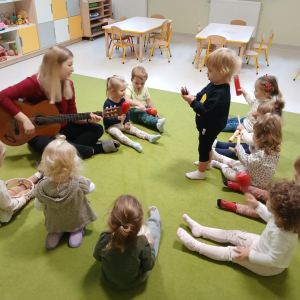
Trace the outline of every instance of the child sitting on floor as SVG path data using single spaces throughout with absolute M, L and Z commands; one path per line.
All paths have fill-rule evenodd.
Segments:
M 254 92 L 255 98 L 254 100 L 243 88 L 237 90 L 241 92 L 248 103 L 253 108 L 248 112 L 247 117 L 241 118 L 241 122 L 244 126 L 248 132 L 253 132 L 253 126 L 256 121 L 252 114 L 253 111 L 257 110 L 257 108 L 261 102 L 270 100 L 274 97 L 277 97 L 277 99 L 282 100 L 282 95 L 279 89 L 278 84 L 277 78 L 274 76 L 266 75 L 259 78 L 255 83 L 255 88 Z M 234 132 L 239 124 L 238 118 L 229 118 L 226 126 L 223 130 L 223 132 Z
M 57 139 L 48 144 L 43 152 L 40 167 L 46 177 L 38 183 L 35 189 L 36 198 L 34 202 L 35 207 L 40 211 L 44 211 L 46 228 L 49 233 L 45 243 L 47 249 L 52 249 L 56 248 L 60 240 L 65 232 L 70 233 L 69 244 L 72 248 L 79 247 L 82 241 L 85 226 L 99 218 L 97 217 L 85 195 L 92 193 L 95 189 L 95 185 L 88 179 L 82 176 L 78 176 L 82 161 L 78 155 L 75 147 L 67 141 L 65 136 L 59 135 Z
M 294 255 L 295 255 L 298 242 L 298 234 L 300 226 L 300 187 L 292 182 L 285 181 L 273 183 L 269 191 L 269 199 L 266 204 L 266 206 L 259 202 L 251 195 L 247 193 L 247 201 L 251 207 L 268 223 L 261 236 L 259 235 L 237 230 L 224 230 L 206 227 L 197 223 L 187 215 L 183 215 L 183 219 L 191 229 L 194 236 L 206 238 L 221 243 L 230 243 L 236 246 L 221 247 L 209 245 L 199 242 L 193 238 L 182 228 L 178 228 L 177 235 L 180 240 L 189 250 L 198 252 L 212 259 L 223 261 L 229 261 L 236 263 L 261 276 L 271 276 L 279 274 L 285 270 L 289 266 Z
M 245 215 L 251 217 L 260 218 L 259 214 L 254 210 L 245 205 L 227 201 L 222 199 L 218 199 L 217 204 L 221 209 L 225 209 L 230 210 L 239 214 Z M 269 196 L 268 191 L 252 187 L 249 187 L 249 193 L 253 194 L 254 197 L 262 200 L 267 201 Z M 295 182 L 298 185 L 300 185 L 300 155 L 296 160 L 294 164 L 294 168 L 295 168 L 294 172 Z M 239 183 L 235 182 L 232 182 L 228 183 L 228 187 L 229 187 L 235 190 L 241 190 Z
M 34 198 L 34 193 L 28 194 L 32 188 L 24 184 L 21 184 L 8 190 L 6 185 L 4 181 L 0 180 L 0 226 L 2 222 L 9 222 L 14 214 L 31 199 Z M 6 154 L 6 148 L 4 144 L 0 141 L 0 168 L 2 167 Z M 42 176 L 41 172 L 37 172 L 37 173 L 27 179 L 34 184 L 36 184 Z
M 155 206 L 149 207 L 150 217 L 146 223 L 148 225 L 143 225 L 143 211 L 142 206 L 138 200 L 134 197 L 129 195 L 121 195 L 115 202 L 107 222 L 110 231 L 103 231 L 100 236 L 95 247 L 94 254 L 95 259 L 102 262 L 101 268 L 103 280 L 109 285 L 115 288 L 120 289 L 128 288 L 137 285 L 146 280 L 154 266 L 158 251 L 162 225 L 159 213 Z
M 150 115 L 146 111 L 147 108 L 155 109 L 154 105 L 152 101 L 148 90 L 145 86 L 145 83 L 148 78 L 148 74 L 144 68 L 140 66 L 136 66 L 132 71 L 131 80 L 132 83 L 127 86 L 125 93 L 125 99 L 131 106 L 129 113 L 129 119 L 134 122 L 148 125 L 157 128 L 160 132 L 164 132 L 165 117 L 162 119 L 159 115 L 155 116 Z
M 256 110 L 252 111 L 252 115 L 257 121 L 267 113 L 274 113 L 282 117 L 282 113 L 285 103 L 282 99 L 277 98 L 275 101 L 271 100 L 269 101 L 265 101 L 261 102 Z M 215 141 L 213 147 L 215 147 L 215 151 L 220 154 L 226 156 L 230 158 L 237 158 L 236 152 L 229 150 L 230 148 L 234 149 L 237 143 L 230 143 Z M 237 128 L 240 132 L 242 138 L 245 143 L 241 144 L 245 150 L 246 154 L 250 154 L 249 146 L 254 146 L 253 137 L 253 132 L 249 133 L 241 123 Z
M 232 77 L 233 73 L 239 69 L 241 65 L 241 60 L 233 51 L 227 48 L 220 48 L 207 56 L 205 63 L 208 69 L 207 75 L 210 82 L 202 91 L 198 93 L 196 97 L 189 92 L 188 95 L 182 95 L 182 97 L 193 109 L 196 114 L 196 125 L 199 132 L 199 157 L 198 170 L 194 172 L 186 173 L 186 175 L 189 179 L 202 180 L 205 178 L 205 170 L 210 168 L 209 162 L 212 160 L 212 145 L 218 135 L 226 125 L 230 107 L 231 96 L 229 83 Z
M 103 118 L 104 126 L 107 132 L 118 139 L 118 140 L 140 152 L 143 150 L 142 146 L 138 143 L 131 140 L 122 133 L 122 131 L 129 133 L 138 137 L 142 139 L 147 139 L 150 143 L 154 143 L 161 138 L 161 135 L 151 135 L 138 129 L 129 122 L 129 118 L 128 113 L 122 115 L 117 118 Z M 108 78 L 107 81 L 107 87 L 106 92 L 108 97 L 104 104 L 103 109 L 110 107 L 122 107 L 123 102 L 125 102 L 124 96 L 125 94 L 126 84 L 125 79 L 119 76 L 115 75 Z M 125 124 L 120 124 L 122 120 Z

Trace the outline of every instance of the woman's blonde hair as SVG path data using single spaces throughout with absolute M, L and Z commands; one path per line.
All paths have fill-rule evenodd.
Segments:
M 44 150 L 42 157 L 41 162 L 38 168 L 47 177 L 52 178 L 65 177 L 79 174 L 81 170 L 80 166 L 82 161 L 80 157 L 78 156 L 76 148 L 67 141 L 65 135 L 58 135 L 56 139 L 48 144 Z
M 253 129 L 253 140 L 256 145 L 259 149 L 264 149 L 264 150 L 268 156 L 275 153 L 280 152 L 280 146 L 282 142 L 282 121 L 280 117 L 276 114 L 268 113 L 265 115 L 254 124 Z
M 60 75 L 60 67 L 65 61 L 73 56 L 71 51 L 65 47 L 61 46 L 54 46 L 44 55 L 43 60 L 38 73 L 38 79 L 45 92 L 46 95 L 49 99 L 51 104 L 61 101 L 63 96 L 66 99 L 71 99 L 73 96 L 73 91 L 69 80 L 60 80 L 59 73 Z
M 124 78 L 120 76 L 116 75 L 111 76 L 113 77 L 108 77 L 107 79 L 106 92 L 106 96 L 109 97 L 110 90 L 117 90 L 122 84 L 126 85 L 126 82 Z
M 0 159 L 6 151 L 6 148 L 3 142 L 1 140 L 0 143 Z
M 133 68 L 131 76 L 131 79 L 134 79 L 136 77 L 142 80 L 147 80 L 148 78 L 148 74 L 146 70 L 142 66 L 138 66 L 134 68 Z
M 262 101 L 259 105 L 257 109 L 257 111 L 260 115 L 264 115 L 267 113 L 273 113 L 279 115 L 281 118 L 282 116 L 282 112 L 285 105 L 285 103 L 282 99 L 278 98 L 277 97 L 275 101 L 272 100 L 268 101 Z
M 265 75 L 257 79 L 257 83 L 259 83 L 260 89 L 262 91 L 267 93 L 272 97 L 275 99 L 278 99 L 279 101 L 283 101 L 282 98 L 282 94 L 280 90 L 279 89 L 277 77 L 269 75 Z
M 140 230 L 144 222 L 143 217 L 144 215 L 141 203 L 134 197 L 130 195 L 122 195 L 114 202 L 113 207 L 110 213 L 107 223 L 112 233 L 112 238 L 110 242 L 105 249 L 110 249 L 113 247 L 120 249 L 122 253 L 123 252 L 127 243 L 130 242 L 135 241 Z
M 221 48 L 214 51 L 208 55 L 205 61 L 206 66 L 209 68 L 214 68 L 218 70 L 228 81 L 228 83 L 231 79 L 234 73 L 238 72 L 240 70 L 242 62 L 241 58 L 237 56 L 235 52 L 227 48 Z

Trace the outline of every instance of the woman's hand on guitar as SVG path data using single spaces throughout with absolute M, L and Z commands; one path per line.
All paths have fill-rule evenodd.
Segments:
M 102 117 L 92 113 L 92 112 L 90 113 L 91 119 L 90 118 L 89 123 L 98 123 L 98 122 L 103 120 L 103 119 Z
M 23 121 L 22 124 L 23 122 L 23 126 L 25 134 L 28 135 L 34 134 L 35 130 L 35 128 L 33 124 L 27 116 Z

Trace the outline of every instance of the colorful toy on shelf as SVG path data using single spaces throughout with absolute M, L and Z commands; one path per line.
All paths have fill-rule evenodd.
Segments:
M 17 16 L 18 25 L 22 25 L 22 20 L 23 22 L 21 12 L 19 12 L 18 11 Z
M 13 24 L 17 25 L 18 24 L 16 15 L 13 13 L 12 15 L 12 19 L 11 24 Z
M 26 11 L 24 10 L 22 11 L 21 12 L 22 20 L 22 24 L 29 24 L 28 15 Z
M 5 30 L 6 26 L 2 21 L 0 24 L 0 31 Z
M 188 92 L 186 87 L 181 87 L 181 91 L 182 95 L 188 95 Z
M 15 54 L 14 50 L 10 49 L 9 48 L 6 52 L 7 56 L 15 56 Z
M 0 62 L 5 61 L 7 60 L 5 48 L 1 45 L 0 46 Z
M 237 90 L 241 89 L 239 78 L 239 76 L 237 75 L 234 76 L 234 81 L 236 90 L 236 94 L 237 96 L 241 95 L 241 92 Z
M 145 110 L 147 111 L 146 112 L 151 115 L 154 116 L 158 115 L 157 114 L 157 110 L 150 108 L 149 108 Z
M 90 19 L 93 19 L 99 17 L 99 13 L 97 12 L 93 12 L 95 13 L 90 13 Z

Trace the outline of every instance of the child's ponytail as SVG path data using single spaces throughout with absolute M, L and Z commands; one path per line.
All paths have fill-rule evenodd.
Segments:
M 110 215 L 107 223 L 112 232 L 112 238 L 110 242 L 106 247 L 106 249 L 110 249 L 113 247 L 119 248 L 123 252 L 127 243 L 135 240 L 142 226 L 143 222 L 143 212 L 142 207 L 138 200 L 134 197 L 129 195 L 121 195 L 115 202 Z
M 268 101 L 264 101 L 260 103 L 257 109 L 258 113 L 262 116 L 268 113 L 276 114 L 282 117 L 282 114 L 285 103 L 283 100 L 278 97 L 275 101 L 272 100 Z

